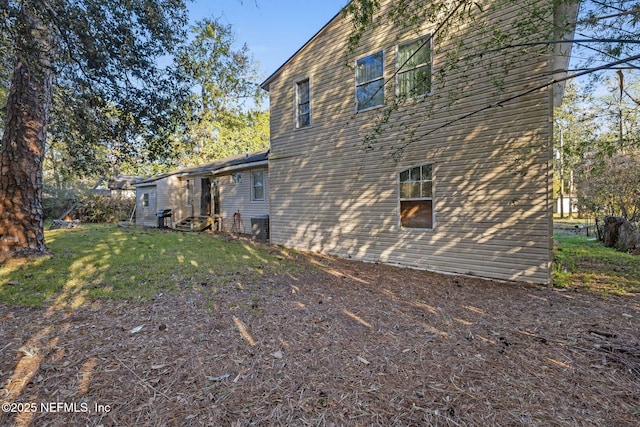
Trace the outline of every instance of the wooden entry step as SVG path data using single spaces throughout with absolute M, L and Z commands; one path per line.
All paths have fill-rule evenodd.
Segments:
M 212 227 L 214 222 L 214 218 L 207 216 L 195 216 L 193 217 L 189 217 L 181 221 L 174 226 L 176 230 L 188 232 L 199 232 Z

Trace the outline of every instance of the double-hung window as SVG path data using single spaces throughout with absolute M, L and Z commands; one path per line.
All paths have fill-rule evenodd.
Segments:
M 356 87 L 356 107 L 357 111 L 365 110 L 371 108 L 384 104 L 384 56 L 382 50 L 366 57 L 357 60 L 355 73 Z
M 428 94 L 431 89 L 431 54 L 430 37 L 422 37 L 422 38 L 406 43 L 399 45 L 397 53 L 397 93 L 400 98 L 408 98 L 420 96 Z
M 433 203 L 433 164 L 427 164 L 404 170 L 399 173 L 400 198 L 400 221 L 402 227 L 411 228 L 432 229 L 434 208 Z
M 252 174 L 252 201 L 265 201 L 264 176 L 264 171 L 253 171 Z
M 295 128 L 303 128 L 311 125 L 311 116 L 310 93 L 310 83 L 309 79 L 307 79 L 296 82 L 295 89 L 296 102 L 295 123 Z

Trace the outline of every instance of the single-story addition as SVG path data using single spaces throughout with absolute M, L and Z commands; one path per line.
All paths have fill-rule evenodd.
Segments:
M 153 227 L 164 226 L 185 231 L 199 231 L 210 226 L 217 230 L 241 233 L 252 233 L 252 219 L 262 227 L 267 222 L 269 193 L 268 158 L 269 150 L 254 153 L 237 155 L 199 166 L 181 169 L 153 177 L 136 184 L 136 224 Z

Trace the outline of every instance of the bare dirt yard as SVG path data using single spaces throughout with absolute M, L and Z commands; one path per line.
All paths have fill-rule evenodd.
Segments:
M 256 425 L 319 426 L 489 426 L 637 426 L 640 419 L 640 301 L 637 294 L 618 296 L 451 276 L 311 255 L 297 255 L 300 274 L 266 275 L 255 282 L 239 273 L 232 285 L 215 289 L 206 281 L 174 293 L 159 294 L 151 301 L 129 303 L 104 301 L 67 310 L 15 308 L 0 304 L 0 398 L 3 403 L 0 425 L 67 426 L 243 426 Z

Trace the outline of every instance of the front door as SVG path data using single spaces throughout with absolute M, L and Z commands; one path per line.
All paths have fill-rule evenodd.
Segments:
M 203 216 L 211 216 L 212 212 L 211 208 L 212 203 L 211 190 L 211 182 L 209 178 L 203 178 L 201 181 L 201 210 L 200 214 Z

